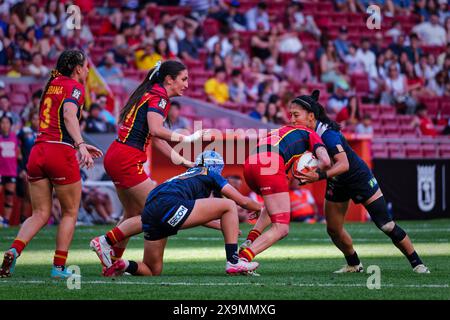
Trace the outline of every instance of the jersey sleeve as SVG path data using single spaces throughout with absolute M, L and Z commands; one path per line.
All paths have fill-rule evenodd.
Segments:
M 329 154 L 333 157 L 337 154 L 344 151 L 343 147 L 343 143 L 340 135 L 338 131 L 332 130 L 328 130 L 323 133 L 322 138 L 325 144 Z
M 309 134 L 309 140 L 310 142 L 309 147 L 310 145 L 309 151 L 311 151 L 314 155 L 317 148 L 323 146 L 321 147 L 325 147 L 325 145 L 323 141 L 320 137 L 316 132 L 311 131 Z
M 228 184 L 228 181 L 220 175 L 217 174 L 208 170 L 208 174 L 207 175 L 211 178 L 212 182 L 212 188 L 214 193 L 216 194 L 220 193 L 224 186 Z
M 77 105 L 78 108 L 82 108 L 81 107 L 84 103 L 85 96 L 85 92 L 84 87 L 80 84 L 78 83 L 74 84 L 70 83 L 72 84 L 67 85 L 65 89 L 66 89 L 66 95 L 63 104 L 67 102 L 71 102 Z
M 165 98 L 158 95 L 152 95 L 147 101 L 147 108 L 148 112 L 155 112 L 159 114 L 165 118 L 167 117 L 169 109 L 170 109 L 170 101 L 169 101 Z

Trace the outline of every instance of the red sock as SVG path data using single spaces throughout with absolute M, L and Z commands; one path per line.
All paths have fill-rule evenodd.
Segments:
M 65 266 L 68 254 L 68 251 L 66 251 L 56 250 L 55 253 L 53 261 L 53 265 L 56 266 Z
M 24 241 L 17 238 L 13 241 L 13 242 L 11 246 L 11 250 L 12 249 L 14 248 L 18 254 L 19 256 L 21 253 L 24 249 L 26 245 L 26 243 Z
M 239 258 L 243 258 L 247 260 L 249 262 L 251 262 L 255 256 L 255 255 L 251 249 L 249 248 L 245 248 L 239 252 Z
M 121 259 L 126 248 L 114 247 L 113 246 L 114 253 L 115 254 L 111 257 L 113 261 L 115 261 Z
M 107 231 L 106 237 L 110 245 L 114 245 L 120 242 L 125 239 L 125 235 L 123 233 L 118 227 L 116 227 L 108 232 Z
M 247 240 L 250 240 L 252 242 L 261 235 L 261 232 L 257 231 L 259 230 L 253 229 L 249 232 L 249 233 L 247 237 Z

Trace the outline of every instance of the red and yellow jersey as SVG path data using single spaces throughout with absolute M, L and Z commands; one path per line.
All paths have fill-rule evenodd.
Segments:
M 258 147 L 259 152 L 268 151 L 278 152 L 283 157 L 286 170 L 288 170 L 294 161 L 306 151 L 314 152 L 317 147 L 321 146 L 325 146 L 322 140 L 315 131 L 303 126 L 297 126 L 287 125 L 275 130 L 271 130 L 266 137 L 262 138 L 259 142 Z
M 64 104 L 67 102 L 73 102 L 77 107 L 77 117 L 80 119 L 84 101 L 84 86 L 75 80 L 65 76 L 58 76 L 50 82 L 47 90 L 44 94 L 39 110 L 39 129 L 36 141 L 36 143 L 48 141 L 66 143 L 71 145 L 75 144 L 68 132 L 64 120 Z
M 148 125 L 147 116 L 147 112 L 155 112 L 161 115 L 165 120 L 167 116 L 171 105 L 165 88 L 158 84 L 154 84 L 149 91 L 144 94 L 139 102 L 131 108 L 119 128 L 118 137 L 118 141 L 141 150 L 145 151 L 150 141 L 149 129 Z

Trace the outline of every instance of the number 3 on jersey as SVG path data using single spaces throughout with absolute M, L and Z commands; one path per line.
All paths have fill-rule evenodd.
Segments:
M 44 101 L 44 108 L 43 113 L 42 113 L 44 118 L 42 122 L 41 120 L 40 127 L 41 129 L 45 129 L 49 127 L 50 119 L 50 111 L 52 102 L 51 98 L 47 97 Z

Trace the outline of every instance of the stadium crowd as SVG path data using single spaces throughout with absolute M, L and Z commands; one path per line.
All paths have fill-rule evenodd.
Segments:
M 321 101 L 330 113 L 350 132 L 373 134 L 372 117 L 363 104 L 380 104 L 396 114 L 411 115 L 411 128 L 421 134 L 433 136 L 449 133 L 450 104 L 444 102 L 450 95 L 450 22 L 449 3 L 445 0 L 345 0 L 325 1 L 181 0 L 114 1 L 90 0 L 61 1 L 53 0 L 0 0 L 0 76 L 15 79 L 25 76 L 33 79 L 34 92 L 25 91 L 13 96 L 11 86 L 0 80 L 0 115 L 12 120 L 11 132 L 19 134 L 18 145 L 23 149 L 20 132 L 36 132 L 32 125 L 42 91 L 38 89 L 45 81 L 55 60 L 64 49 L 79 48 L 88 53 L 107 84 L 123 85 L 123 78 L 139 79 L 160 60 L 179 58 L 189 66 L 192 81 L 187 95 L 209 101 L 226 108 L 239 110 L 262 122 L 279 124 L 288 123 L 287 103 L 297 94 L 309 94 L 312 88 L 322 89 Z M 84 111 L 82 129 L 88 133 L 116 132 L 116 115 L 107 110 L 107 96 L 94 95 Z M 381 29 L 360 31 L 348 18 L 345 22 L 333 21 L 333 17 L 355 17 L 354 21 L 365 28 L 366 9 L 371 3 L 380 6 L 382 15 Z M 180 116 L 180 106 L 175 104 L 168 121 L 173 128 L 192 129 L 189 120 Z M 79 5 L 82 13 L 80 28 L 71 29 L 67 22 L 72 16 L 66 12 L 70 4 Z M 104 212 L 110 207 L 103 199 L 97 199 L 105 209 L 95 209 Z M 110 221 L 106 213 L 99 213 L 104 221 Z M 440 101 L 437 108 L 429 101 Z M 26 149 L 20 154 L 26 159 Z

